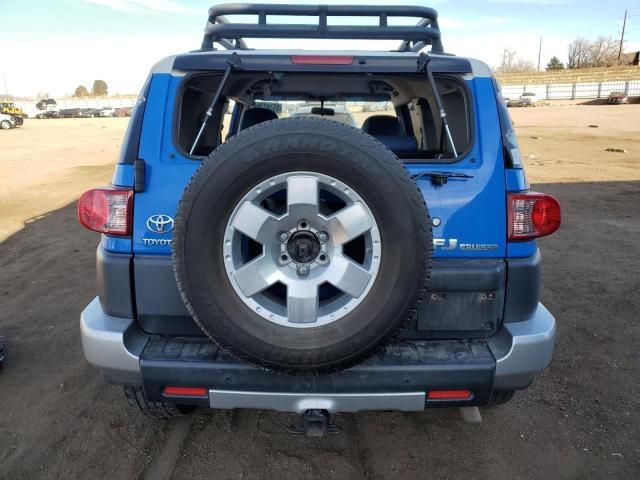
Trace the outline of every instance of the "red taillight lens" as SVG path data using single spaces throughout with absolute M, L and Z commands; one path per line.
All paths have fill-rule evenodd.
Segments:
M 195 397 L 206 397 L 208 393 L 207 388 L 187 387 L 173 387 L 169 386 L 164 388 L 163 391 L 164 395 L 169 396 Z
M 561 221 L 561 210 L 559 202 L 553 197 L 549 195 L 533 192 L 521 194 L 508 194 L 508 231 L 509 240 L 522 240 L 531 239 L 548 235 L 554 232 L 560 227 Z
M 118 189 L 94 189 L 86 192 L 81 196 L 78 202 L 77 213 L 79 222 L 88 229 L 101 233 L 112 235 L 127 236 L 131 234 L 132 197 L 133 193 L 132 190 Z
M 472 392 L 468 390 L 435 390 L 427 392 L 427 398 L 430 400 L 468 400 L 472 398 Z
M 340 56 L 318 55 L 295 55 L 290 57 L 293 64 L 320 65 L 348 65 L 352 64 L 354 60 L 354 56 Z

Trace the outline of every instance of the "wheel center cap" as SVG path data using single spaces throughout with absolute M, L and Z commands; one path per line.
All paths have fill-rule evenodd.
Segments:
M 287 243 L 287 252 L 294 262 L 299 263 L 310 263 L 315 260 L 320 252 L 321 248 L 320 242 L 314 233 L 307 231 L 300 231 L 293 234 Z

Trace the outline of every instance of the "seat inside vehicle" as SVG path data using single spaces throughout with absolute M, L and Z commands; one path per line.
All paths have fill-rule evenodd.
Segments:
M 268 121 L 278 119 L 278 115 L 272 110 L 266 108 L 256 107 L 251 107 L 244 112 L 242 116 L 242 120 L 240 124 L 239 130 L 244 130 L 252 126 Z
M 206 156 L 218 145 L 227 139 L 257 124 L 271 120 L 303 116 L 319 116 L 352 127 L 360 128 L 386 146 L 402 160 L 409 162 L 450 162 L 454 160 L 453 150 L 445 134 L 432 89 L 424 74 L 359 74 L 266 72 L 260 75 L 237 72 L 230 75 L 223 88 L 221 98 L 206 126 L 203 137 L 194 153 L 194 157 Z M 221 77 L 216 74 L 201 74 L 185 80 L 183 99 L 176 119 L 178 148 L 187 153 L 201 126 L 200 118 L 208 109 Z M 464 80 L 453 75 L 436 77 L 436 85 L 448 118 L 452 136 L 458 153 L 463 154 L 470 148 L 472 135 L 471 107 Z
M 362 130 L 377 139 L 395 153 L 406 152 L 414 152 L 418 150 L 418 144 L 416 138 L 412 135 L 406 135 L 402 130 L 402 126 L 397 117 L 389 115 L 374 115 L 366 119 L 362 125 Z

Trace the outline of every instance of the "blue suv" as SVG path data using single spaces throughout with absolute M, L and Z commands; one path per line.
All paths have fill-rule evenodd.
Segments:
M 110 187 L 88 191 L 79 199 L 78 216 L 84 226 L 102 234 L 97 253 L 98 295 L 80 315 L 84 356 L 113 383 L 123 385 L 129 402 L 151 417 L 165 418 L 203 407 L 218 409 L 255 408 L 300 413 L 304 433 L 326 433 L 329 413 L 368 410 L 415 411 L 433 407 L 469 407 L 495 405 L 509 400 L 515 390 L 526 388 L 551 361 L 556 333 L 555 319 L 539 301 L 540 259 L 536 238 L 553 233 L 560 226 L 560 206 L 552 196 L 530 191 L 515 134 L 498 84 L 485 63 L 444 53 L 435 9 L 397 6 L 317 6 L 231 4 L 211 7 L 201 50 L 165 58 L 153 67 L 134 110 Z M 321 38 L 401 40 L 397 51 L 317 51 L 248 49 L 244 38 Z M 333 24 L 337 17 L 377 17 L 378 26 Z M 281 15 L 315 17 L 318 24 L 274 23 Z M 392 17 L 416 17 L 416 26 L 398 26 Z M 231 23 L 228 15 L 248 15 L 255 23 Z

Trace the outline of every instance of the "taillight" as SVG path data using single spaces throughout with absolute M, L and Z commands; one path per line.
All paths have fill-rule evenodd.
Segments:
M 95 189 L 85 192 L 80 198 L 78 202 L 77 213 L 79 222 L 84 226 L 90 230 L 110 235 L 129 236 L 131 232 L 132 198 L 133 193 L 132 190 L 122 189 L 106 189 Z
M 427 398 L 430 400 L 470 400 L 472 397 L 472 392 L 468 390 L 434 390 L 427 392 Z
M 195 397 L 206 397 L 209 391 L 205 388 L 189 387 L 183 387 L 167 386 L 163 390 L 164 395 L 169 396 Z
M 353 63 L 355 57 L 351 56 L 333 55 L 334 56 L 326 55 L 294 55 L 290 57 L 293 64 L 320 65 L 349 65 Z
M 509 240 L 526 240 L 549 235 L 556 231 L 560 226 L 561 222 L 561 210 L 559 202 L 552 196 L 539 193 L 531 192 L 527 193 L 508 194 L 508 234 Z

